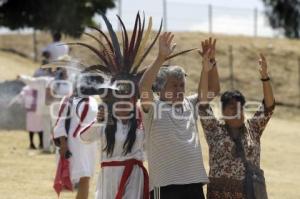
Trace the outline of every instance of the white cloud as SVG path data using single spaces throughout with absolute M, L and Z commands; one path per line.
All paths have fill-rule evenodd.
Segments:
M 228 15 L 221 15 L 213 18 L 213 26 L 212 28 L 214 33 L 236 34 L 246 35 L 253 36 L 254 34 L 254 19 L 249 17 L 239 17 Z M 258 36 L 265 36 L 269 37 L 274 36 L 275 32 L 274 30 L 267 25 L 264 17 L 259 17 L 257 23 L 257 29 Z M 188 28 L 189 31 L 208 31 L 208 21 L 206 21 L 201 23 L 190 25 Z

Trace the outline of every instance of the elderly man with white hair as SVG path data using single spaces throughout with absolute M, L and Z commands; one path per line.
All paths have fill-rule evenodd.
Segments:
M 141 104 L 146 137 L 146 145 L 149 167 L 151 198 L 171 199 L 203 199 L 204 195 L 202 187 L 209 181 L 204 167 L 200 142 L 197 124 L 198 110 L 196 110 L 196 105 L 200 98 L 200 88 L 197 95 L 185 96 L 185 92 L 186 74 L 183 68 L 179 66 L 173 66 L 163 67 L 164 60 L 173 52 L 175 45 L 172 43 L 174 35 L 170 33 L 165 33 L 160 37 L 159 44 L 159 53 L 156 59 L 143 75 L 139 86 L 141 97 Z M 212 69 L 210 72 L 209 90 L 216 95 L 219 91 L 219 80 L 214 56 L 210 61 Z M 202 50 L 201 54 L 210 49 L 215 50 L 215 46 L 216 40 L 210 39 L 202 43 Z M 153 87 L 159 96 L 155 96 L 153 92 Z

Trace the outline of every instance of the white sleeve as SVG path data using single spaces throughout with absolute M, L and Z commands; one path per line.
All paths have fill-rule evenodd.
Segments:
M 27 85 L 31 85 L 36 83 L 40 84 L 40 83 L 44 84 L 42 83 L 46 83 L 50 82 L 51 78 L 39 77 L 33 77 L 25 75 L 20 75 L 20 80 L 23 82 Z
M 20 75 L 20 80 L 26 84 L 29 85 L 35 82 L 36 80 L 37 79 L 26 75 Z
M 84 142 L 85 143 L 90 143 L 101 139 L 103 133 L 104 133 L 106 125 L 104 124 L 100 124 L 95 121 L 90 127 L 82 130 L 79 135 L 80 140 Z
M 99 130 L 99 123 L 97 123 L 96 118 L 97 118 L 98 106 L 97 102 L 93 97 L 89 97 L 88 111 L 86 116 L 84 120 L 81 124 L 81 128 L 78 135 L 83 142 L 92 142 L 97 140 L 100 139 L 102 131 L 101 127 Z M 83 103 L 79 104 L 78 111 L 78 115 L 81 115 L 83 111 L 86 104 L 85 102 L 81 102 Z
M 54 128 L 53 131 L 53 135 L 54 139 L 60 137 L 67 137 L 68 135 L 65 128 L 65 121 L 67 113 L 68 107 L 68 105 L 66 105 L 62 111 L 62 112 L 61 116 L 57 119 L 57 123 Z M 61 105 L 60 104 L 60 109 L 62 108 L 62 104 L 64 100 L 63 98 Z

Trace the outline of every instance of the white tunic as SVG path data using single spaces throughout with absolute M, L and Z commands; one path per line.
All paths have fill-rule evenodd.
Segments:
M 22 90 L 19 96 L 20 96 L 20 102 L 22 99 L 25 108 L 26 110 L 26 130 L 30 132 L 38 132 L 42 131 L 43 128 L 42 123 L 42 119 L 40 115 L 36 114 L 37 95 L 37 91 L 28 86 L 24 86 Z
M 53 77 L 47 77 L 49 76 L 41 77 L 36 77 L 36 78 L 24 75 L 20 75 L 20 80 L 24 82 L 25 84 L 30 86 L 33 89 L 37 90 L 37 101 L 36 114 L 40 115 L 42 117 L 43 135 L 43 150 L 47 152 L 51 152 L 51 134 L 52 130 L 50 113 L 49 109 L 49 105 L 46 104 L 48 98 L 46 90 L 47 88 L 54 79 Z
M 74 137 L 73 135 L 80 121 L 80 116 L 84 110 L 85 102 L 80 103 L 78 108 L 78 112 L 76 115 L 76 108 L 79 102 L 83 98 L 74 98 L 72 103 L 71 112 L 71 119 L 69 133 L 66 132 L 65 127 L 65 117 L 67 113 L 68 108 L 65 106 L 61 119 L 59 119 L 57 124 L 54 129 L 54 138 L 57 138 L 63 136 L 67 137 L 69 150 L 72 154 L 70 161 L 70 170 L 71 180 L 73 184 L 79 181 L 80 177 L 91 177 L 94 173 L 96 161 L 95 162 L 96 157 L 97 145 L 96 143 L 85 144 L 80 141 L 79 136 Z M 91 97 L 89 97 L 88 111 L 86 116 L 81 125 L 81 129 L 85 128 L 87 124 L 88 124 L 96 118 L 97 110 L 98 110 L 97 103 L 95 99 Z
M 103 124 L 95 123 L 93 127 L 80 135 L 81 139 L 86 142 L 90 142 L 99 139 L 101 140 L 101 153 L 100 162 L 122 161 L 130 159 L 136 159 L 144 162 L 144 130 L 140 128 L 137 129 L 136 134 L 136 140 L 133 147 L 131 152 L 124 156 L 123 153 L 123 145 L 126 139 L 127 135 L 129 131 L 129 125 L 124 125 L 121 121 L 117 121 L 117 128 L 115 136 L 115 144 L 113 154 L 111 157 L 108 157 L 105 151 L 102 150 L 106 145 L 106 140 L 104 131 L 105 127 Z M 124 170 L 124 166 L 115 166 L 113 167 L 106 167 L 102 168 L 98 178 L 98 180 L 95 199 L 115 199 L 123 172 Z M 144 181 L 144 177 L 142 169 L 139 166 L 135 165 L 131 174 L 127 182 L 125 191 L 122 199 L 143 199 Z
M 32 77 L 24 75 L 20 75 L 20 80 L 24 82 L 25 84 L 29 86 L 33 89 L 37 90 L 37 102 L 36 113 L 40 115 L 47 114 L 49 113 L 45 113 L 45 110 L 50 108 L 46 105 L 46 89 L 54 79 L 53 77 Z

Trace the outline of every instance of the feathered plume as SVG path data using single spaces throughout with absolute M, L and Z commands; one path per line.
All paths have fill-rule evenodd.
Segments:
M 131 37 L 130 38 L 125 25 L 121 18 L 117 16 L 119 22 L 121 26 L 122 41 L 119 42 L 117 35 L 107 17 L 103 13 L 102 16 L 108 31 L 107 35 L 103 31 L 96 27 L 89 27 L 98 32 L 96 36 L 89 33 L 85 33 L 83 34 L 93 39 L 98 44 L 97 48 L 89 44 L 80 42 L 68 43 L 68 45 L 79 45 L 88 49 L 98 57 L 101 63 L 101 64 L 98 63 L 92 66 L 89 66 L 83 71 L 98 74 L 104 74 L 111 77 L 112 80 L 132 80 L 136 86 L 146 69 L 139 70 L 143 62 L 157 41 L 162 30 L 163 21 L 161 21 L 159 29 L 152 41 L 150 41 L 150 35 L 152 31 L 152 17 L 149 18 L 146 30 L 145 29 L 145 14 L 142 15 L 138 12 L 136 16 L 134 26 Z M 191 51 L 196 49 L 191 49 L 182 51 L 169 56 L 167 60 Z M 105 38 L 103 42 L 101 38 Z

